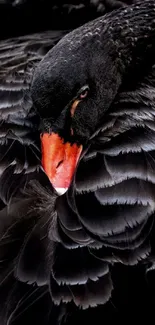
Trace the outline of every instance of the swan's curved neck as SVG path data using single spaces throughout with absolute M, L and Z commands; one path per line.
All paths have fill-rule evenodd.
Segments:
M 120 59 L 125 67 L 129 65 L 134 61 L 134 64 L 145 57 L 146 52 L 150 50 L 155 50 L 155 0 L 147 0 L 145 1 L 140 1 L 133 5 L 125 8 L 120 9 L 106 16 L 106 18 L 104 21 L 104 26 L 101 32 L 101 37 L 105 46 L 111 48 L 111 54 L 117 57 L 118 61 Z

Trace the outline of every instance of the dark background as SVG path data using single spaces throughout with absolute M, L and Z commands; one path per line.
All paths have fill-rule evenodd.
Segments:
M 120 6 L 120 5 L 131 4 L 133 0 L 125 0 L 121 1 L 117 0 L 60 0 L 0 0 L 0 39 L 22 35 L 41 31 L 51 29 L 63 29 L 74 28 L 111 10 Z

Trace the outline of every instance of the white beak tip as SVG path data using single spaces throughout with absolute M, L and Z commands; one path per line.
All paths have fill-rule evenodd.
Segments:
M 67 193 L 65 192 L 69 189 L 67 188 L 55 188 L 55 189 L 59 196 L 63 195 L 65 193 Z

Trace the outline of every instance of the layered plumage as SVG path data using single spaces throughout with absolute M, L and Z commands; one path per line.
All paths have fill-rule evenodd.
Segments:
M 155 208 L 154 191 L 154 97 L 155 71 L 154 60 L 155 2 L 150 0 L 143 4 L 138 4 L 128 8 L 119 10 L 102 18 L 105 28 L 111 26 L 114 32 L 116 42 L 120 40 L 117 33 L 120 29 L 125 32 L 129 30 L 134 38 L 134 29 L 130 30 L 137 19 L 140 38 L 139 49 L 146 52 L 130 52 L 129 58 L 136 60 L 136 54 L 139 60 L 125 74 L 114 99 L 105 113 L 104 118 L 89 140 L 77 169 L 72 185 L 65 195 L 58 197 L 41 167 L 40 139 L 39 134 L 40 116 L 32 104 L 29 88 L 35 66 L 49 49 L 58 42 L 64 33 L 52 32 L 13 39 L 0 44 L 0 118 L 1 122 L 0 133 L 1 154 L 0 161 L 0 196 L 1 200 L 0 223 L 0 307 L 1 324 L 54 324 L 73 323 L 85 321 L 101 323 L 105 320 L 121 320 L 123 308 L 127 311 L 129 305 L 138 315 L 146 301 L 153 304 L 151 289 L 143 280 L 152 276 L 154 268 L 154 212 Z M 126 20 L 120 25 L 120 16 Z M 124 58 L 128 60 L 128 48 Z M 131 42 L 127 35 L 124 39 Z M 146 313 L 142 310 L 142 316 Z M 96 320 L 97 315 L 100 319 Z

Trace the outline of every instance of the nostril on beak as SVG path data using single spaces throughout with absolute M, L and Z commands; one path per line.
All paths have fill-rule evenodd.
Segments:
M 60 167 L 63 162 L 63 160 L 59 161 L 59 162 L 56 167 L 56 169 Z

